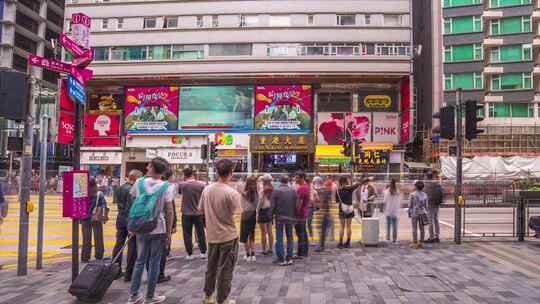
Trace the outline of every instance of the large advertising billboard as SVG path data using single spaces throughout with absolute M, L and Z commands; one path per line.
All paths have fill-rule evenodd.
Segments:
M 120 145 L 120 114 L 113 112 L 108 113 L 105 112 L 101 113 L 86 113 L 84 116 L 84 135 L 83 144 L 86 146 L 104 146 L 111 147 Z
M 308 130 L 311 128 L 313 108 L 312 105 L 312 90 L 311 85 L 270 85 L 266 86 L 256 86 L 255 109 L 255 129 L 278 130 Z
M 253 110 L 254 90 L 254 86 L 188 86 L 180 88 L 179 119 L 179 129 L 183 130 L 218 129 L 253 129 Z
M 398 113 L 373 113 L 373 142 L 386 142 L 396 144 L 398 144 L 398 139 L 399 135 L 398 130 Z
M 178 110 L 179 88 L 175 87 L 161 86 L 163 87 L 136 87 L 126 88 L 125 94 L 126 100 L 125 107 L 126 125 L 126 129 L 130 131 L 170 131 L 178 129 Z
M 318 144 L 323 145 L 342 145 L 347 135 L 353 140 L 357 140 L 361 143 L 371 141 L 371 113 L 329 113 L 318 113 Z

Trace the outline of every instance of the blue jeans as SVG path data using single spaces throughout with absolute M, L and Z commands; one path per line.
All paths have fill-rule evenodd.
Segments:
M 147 260 L 149 257 L 148 281 L 148 285 L 146 294 L 146 298 L 152 299 L 154 296 L 160 269 L 160 262 L 161 256 L 164 246 L 165 238 L 165 234 L 155 234 L 151 235 L 145 234 L 136 234 L 137 246 L 137 258 L 133 271 L 131 289 L 131 295 L 136 296 L 139 292 L 143 271 Z
M 276 242 L 275 249 L 278 262 L 279 261 L 287 261 L 292 259 L 293 253 L 294 244 L 293 237 L 293 224 L 284 224 L 276 223 Z M 284 236 L 283 232 L 285 228 L 285 232 L 287 239 L 287 251 L 285 257 L 284 248 Z
M 396 216 L 387 216 L 387 239 L 389 242 L 391 233 L 392 231 L 392 241 L 397 241 L 397 220 L 398 220 Z

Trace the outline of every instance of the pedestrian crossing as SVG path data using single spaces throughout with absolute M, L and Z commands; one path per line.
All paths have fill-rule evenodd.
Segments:
M 62 218 L 62 203 L 61 196 L 47 196 L 45 206 L 43 257 L 44 265 L 55 262 L 69 260 L 71 253 L 71 241 L 72 221 L 68 218 Z M 0 228 L 0 265 L 7 269 L 16 267 L 19 235 L 19 204 L 15 196 L 6 197 L 9 203 L 9 212 Z M 109 220 L 104 226 L 104 234 L 105 256 L 110 256 L 115 243 L 116 228 L 115 224 L 117 213 L 116 205 L 112 204 L 112 198 L 107 196 L 106 200 L 110 209 Z M 31 200 L 35 207 L 34 212 L 30 213 L 29 222 L 29 247 L 28 252 L 29 268 L 35 264 L 37 241 L 38 196 L 32 196 Z M 184 248 L 180 209 L 181 201 L 177 199 L 176 203 L 178 216 L 177 231 L 172 238 L 172 249 L 180 249 Z M 338 209 L 334 208 L 331 212 L 334 226 L 330 228 L 329 240 L 337 239 L 339 231 Z M 310 240 L 319 240 L 321 224 L 321 215 L 315 212 L 313 223 L 314 236 Z M 352 228 L 353 240 L 361 240 L 361 227 L 359 223 L 353 220 Z M 256 231 L 256 243 L 261 244 L 261 233 L 258 225 Z M 238 230 L 240 227 L 240 212 L 234 216 Z M 82 247 L 82 238 L 79 243 Z

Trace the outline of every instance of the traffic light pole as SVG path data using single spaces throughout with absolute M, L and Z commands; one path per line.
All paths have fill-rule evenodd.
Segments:
M 77 102 L 75 102 L 75 133 L 73 145 L 73 170 L 80 170 L 80 143 L 81 123 L 80 125 L 81 117 L 81 105 Z M 72 219 L 72 281 L 75 280 L 79 273 L 79 219 Z
M 462 228 L 462 211 L 461 204 L 463 175 L 462 171 L 463 153 L 463 142 L 462 111 L 462 90 L 458 89 L 456 92 L 456 144 L 457 148 L 456 175 L 455 200 L 455 204 L 454 235 L 454 239 L 456 244 L 461 244 Z
M 40 177 L 39 200 L 38 221 L 37 242 L 36 265 L 36 269 L 43 269 L 43 246 L 44 224 L 44 216 L 46 184 L 46 169 L 47 149 L 48 121 L 48 116 L 44 115 L 41 118 L 41 138 L 40 161 Z

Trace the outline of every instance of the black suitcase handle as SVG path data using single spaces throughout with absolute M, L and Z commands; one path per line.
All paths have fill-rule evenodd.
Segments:
M 135 235 L 129 235 L 128 237 L 119 251 L 115 257 L 113 257 L 113 261 L 112 259 L 111 264 L 114 264 L 128 244 L 128 243 L 132 237 L 135 237 Z

